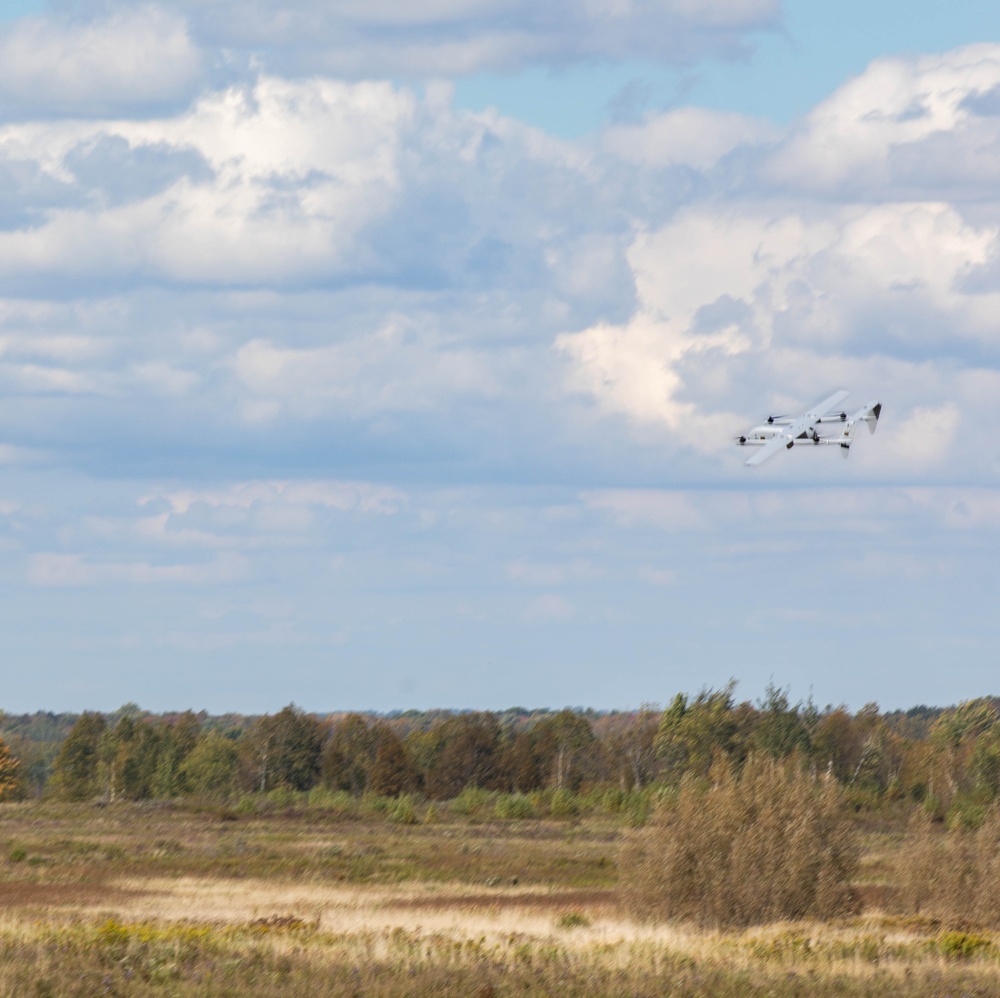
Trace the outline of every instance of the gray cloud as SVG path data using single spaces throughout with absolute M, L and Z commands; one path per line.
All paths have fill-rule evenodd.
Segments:
M 141 144 L 133 146 L 121 136 L 103 134 L 69 149 L 63 162 L 84 190 L 99 192 L 105 204 L 115 206 L 152 197 L 184 178 L 196 183 L 210 181 L 213 177 L 213 171 L 203 156 L 193 148 L 179 148 L 163 143 Z
M 250 58 L 256 67 L 292 76 L 326 73 L 343 78 L 445 78 L 488 70 L 508 71 L 535 64 L 558 66 L 586 60 L 640 59 L 672 65 L 688 65 L 704 58 L 736 59 L 749 54 L 754 32 L 776 29 L 780 9 L 777 0 L 717 0 L 696 4 L 680 0 L 651 4 L 630 0 L 614 4 L 583 4 L 562 0 L 542 5 L 524 0 L 444 0 L 416 5 L 393 0 L 363 4 L 354 0 L 219 0 L 208 5 L 194 0 L 166 0 L 145 10 L 154 16 L 180 15 L 192 39 L 206 55 L 205 71 L 215 76 L 242 71 Z M 107 24 L 132 9 L 113 0 L 97 5 L 64 0 L 55 4 L 68 20 L 85 23 L 95 15 Z

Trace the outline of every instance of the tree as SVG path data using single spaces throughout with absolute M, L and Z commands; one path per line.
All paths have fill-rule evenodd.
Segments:
M 437 799 L 455 798 L 467 785 L 488 789 L 499 789 L 503 781 L 498 769 L 499 755 L 500 727 L 496 716 L 488 712 L 474 712 L 449 718 L 434 727 L 431 733 L 434 739 L 433 757 L 428 769 L 423 774 L 424 786 L 428 796 Z
M 536 740 L 530 731 L 519 731 L 515 733 L 508 732 L 506 738 L 502 741 L 499 768 L 504 780 L 504 789 L 510 792 L 523 793 L 540 788 L 543 784 L 542 763 L 536 748 Z
M 669 781 L 677 783 L 686 772 L 706 777 L 717 753 L 729 758 L 737 757 L 742 748 L 738 737 L 741 727 L 735 708 L 733 697 L 736 681 L 732 679 L 722 690 L 703 689 L 691 703 L 685 695 L 678 693 L 668 708 L 664 711 L 655 740 L 656 753 L 664 768 L 664 774 Z
M 557 789 L 575 788 L 582 777 L 581 764 L 582 758 L 595 741 L 593 731 L 587 718 L 569 709 L 565 709 L 540 721 L 533 730 L 537 744 L 543 751 L 543 765 L 547 771 L 550 785 Z
M 151 791 L 155 798 L 169 798 L 182 795 L 189 790 L 183 771 L 183 762 L 198 744 L 201 727 L 201 719 L 189 709 L 175 718 L 164 720 L 158 727 L 159 742 L 155 772 L 153 776 Z
M 55 795 L 65 800 L 76 801 L 85 800 L 99 794 L 99 744 L 108 724 L 100 713 L 85 712 L 78 719 L 60 748 L 53 766 L 52 789 Z
M 412 791 L 416 784 L 416 773 L 408 756 L 402 741 L 387 724 L 374 725 L 376 740 L 376 748 L 368 779 L 368 789 L 374 794 L 386 796 L 395 796 Z
M 308 790 L 317 782 L 323 738 L 322 728 L 316 719 L 290 703 L 275 715 L 258 718 L 248 733 L 248 743 L 258 767 L 259 781 L 258 787 L 262 791 L 277 787 L 286 787 L 297 790 Z
M 231 795 L 239 762 L 239 752 L 233 740 L 216 731 L 211 731 L 201 737 L 180 766 L 180 775 L 187 787 L 196 795 L 218 798 Z
M 367 788 L 370 771 L 374 763 L 378 739 L 377 733 L 360 714 L 350 713 L 337 723 L 322 752 L 321 767 L 321 779 L 325 786 L 337 789 L 348 790 L 356 796 L 361 796 Z
M 145 799 L 151 796 L 154 775 L 156 771 L 160 740 L 153 724 L 130 713 L 120 713 L 119 720 L 113 729 L 106 729 L 99 740 L 98 751 L 101 763 L 100 771 L 103 782 L 103 792 L 108 801 Z
M 660 719 L 659 712 L 649 705 L 644 705 L 636 714 L 621 718 L 613 730 L 609 732 L 605 739 L 613 770 L 617 775 L 623 790 L 629 785 L 637 791 L 654 779 L 657 763 L 655 741 Z
M 14 757 L 6 743 L 0 739 L 0 801 L 4 800 L 21 799 L 24 795 L 24 788 L 21 776 L 19 760 Z
M 758 704 L 759 713 L 752 737 L 754 749 L 765 752 L 777 759 L 785 758 L 797 749 L 808 750 L 810 741 L 809 734 L 798 706 L 791 707 L 787 692 L 769 683 L 764 697 Z

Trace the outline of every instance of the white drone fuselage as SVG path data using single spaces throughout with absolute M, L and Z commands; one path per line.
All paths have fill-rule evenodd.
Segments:
M 874 433 L 881 411 L 881 402 L 871 401 L 849 416 L 847 412 L 836 408 L 848 395 L 848 391 L 838 391 L 798 417 L 771 415 L 766 421 L 736 439 L 741 446 L 761 447 L 745 464 L 752 466 L 762 463 L 783 447 L 790 450 L 796 446 L 838 446 L 846 458 L 853 440 L 855 430 L 860 422 L 867 423 L 870 433 Z

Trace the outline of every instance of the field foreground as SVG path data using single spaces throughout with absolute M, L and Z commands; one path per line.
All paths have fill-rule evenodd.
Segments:
M 893 918 L 871 907 L 860 917 L 833 923 L 786 923 L 730 933 L 700 931 L 679 925 L 637 925 L 620 915 L 614 887 L 617 830 L 606 823 L 513 822 L 477 824 L 456 820 L 407 827 L 302 814 L 246 818 L 129 806 L 102 809 L 20 805 L 0 810 L 0 993 L 7 995 L 275 995 L 454 996 L 551 995 L 990 995 L 1000 993 L 1000 955 L 994 935 L 964 927 Z M 882 863 L 886 841 L 873 841 L 872 854 Z

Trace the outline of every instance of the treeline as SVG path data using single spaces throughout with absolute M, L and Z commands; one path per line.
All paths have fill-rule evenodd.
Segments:
M 770 686 L 759 702 L 737 701 L 732 682 L 722 689 L 677 695 L 665 709 L 650 707 L 631 712 L 598 713 L 594 711 L 416 712 L 387 716 L 353 713 L 315 716 L 291 704 L 273 715 L 212 717 L 191 712 L 153 716 L 131 704 L 112 714 L 5 716 L 0 728 L 16 778 L 0 779 L 5 796 L 50 796 L 68 800 L 152 800 L 194 796 L 219 799 L 278 790 L 305 791 L 321 788 L 361 796 L 419 795 L 430 800 L 453 799 L 468 787 L 512 795 L 547 790 L 579 793 L 602 788 L 630 791 L 680 784 L 685 776 L 705 777 L 720 758 L 739 768 L 749 756 L 797 757 L 817 771 L 833 775 L 856 807 L 874 807 L 896 800 L 920 801 L 933 816 L 974 824 L 1000 794 L 1000 700 L 985 697 L 945 709 L 923 707 L 883 714 L 874 703 L 854 712 L 842 707 L 818 708 L 810 702 L 790 703 L 787 691 Z

